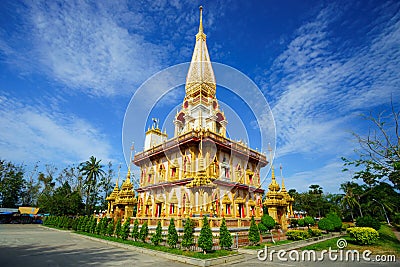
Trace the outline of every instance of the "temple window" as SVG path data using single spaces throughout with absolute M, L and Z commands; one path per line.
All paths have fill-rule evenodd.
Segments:
M 226 204 L 226 213 L 225 211 L 226 215 L 231 215 L 231 205 L 230 204 Z
M 171 177 L 174 178 L 176 174 L 176 169 L 178 168 L 174 167 L 172 168 L 171 169 Z
M 253 175 L 251 174 L 249 174 L 249 184 L 253 184 Z
M 146 182 L 150 183 L 151 181 L 152 175 L 150 174 L 148 174 L 148 181 Z
M 175 212 L 175 205 L 174 204 L 170 204 L 170 214 L 174 214 Z

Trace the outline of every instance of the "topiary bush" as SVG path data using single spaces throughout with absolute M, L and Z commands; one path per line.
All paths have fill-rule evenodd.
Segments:
M 334 212 L 331 212 L 327 214 L 326 218 L 332 222 L 333 224 L 333 231 L 338 232 L 341 230 L 342 225 L 342 221 L 338 215 Z
M 131 219 L 127 218 L 122 226 L 121 231 L 121 237 L 123 240 L 127 240 L 130 232 L 130 220 Z
M 322 230 L 324 230 L 328 232 L 330 232 L 334 230 L 334 226 L 332 222 L 333 221 L 331 221 L 327 218 L 321 218 L 323 219 L 319 220 L 318 224 L 318 228 Z
M 151 238 L 151 242 L 156 246 L 160 245 L 159 244 L 162 240 L 162 228 L 161 223 L 162 222 L 158 221 L 157 226 L 155 232 Z
M 370 227 L 376 230 L 379 230 L 381 226 L 380 222 L 376 219 L 368 215 L 363 217 L 359 217 L 356 219 L 356 223 L 355 223 L 357 227 Z
M 190 219 L 191 218 L 187 218 L 184 225 L 184 232 L 181 244 L 182 246 L 183 247 L 187 249 L 194 245 L 194 226 Z
M 223 218 L 221 223 L 219 237 L 219 244 L 221 249 L 230 249 L 232 246 L 233 242 L 231 234 L 227 228 L 225 218 Z
M 378 231 L 370 227 L 352 227 L 347 229 L 347 231 L 350 235 L 350 237 L 354 238 L 357 243 L 363 245 L 373 244 L 375 242 L 379 239 L 379 235 Z
M 310 228 L 308 230 L 308 234 L 312 237 L 317 237 L 322 235 L 322 231 L 318 229 L 314 229 Z
M 174 219 L 172 218 L 171 217 L 170 223 L 168 229 L 168 231 L 167 242 L 170 247 L 175 248 L 178 241 L 178 236 L 176 228 L 174 223 Z
M 276 223 L 274 219 L 270 216 L 268 214 L 264 214 L 261 218 L 261 222 L 258 224 L 258 228 L 260 232 L 260 233 L 264 233 L 268 232 L 275 227 Z
M 311 226 L 315 225 L 315 221 L 314 218 L 313 218 L 310 216 L 306 216 L 304 219 L 304 221 L 305 225 L 309 228 Z
M 299 219 L 298 222 L 298 226 L 303 227 L 305 226 L 305 222 L 303 217 L 302 219 Z
M 134 223 L 131 235 L 134 240 L 137 241 L 139 238 L 139 223 L 137 218 L 134 222 Z
M 203 221 L 203 226 L 202 226 L 198 240 L 198 246 L 203 249 L 203 252 L 206 253 L 206 252 L 211 250 L 213 245 L 213 238 L 212 231 L 209 224 L 208 220 L 206 216 L 204 216 Z
M 257 224 L 256 225 L 253 215 L 251 219 L 250 226 L 248 236 L 248 237 L 250 244 L 251 245 L 255 245 L 259 243 L 260 241 L 260 237 L 259 230 Z
M 116 223 L 115 228 L 115 237 L 116 235 L 118 239 L 121 235 L 121 228 L 122 230 L 121 223 L 121 218 L 119 218 Z
M 139 235 L 140 240 L 145 243 L 149 232 L 147 222 L 144 222 L 140 230 Z
M 109 236 L 112 236 L 114 233 L 114 220 L 112 219 L 108 222 L 106 230 L 106 234 Z
M 290 240 L 303 240 L 311 237 L 311 236 L 307 230 L 288 230 L 286 233 L 287 238 Z

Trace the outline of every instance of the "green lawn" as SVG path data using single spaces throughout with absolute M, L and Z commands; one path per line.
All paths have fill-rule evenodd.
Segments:
M 97 238 L 115 242 L 126 244 L 134 246 L 139 247 L 165 252 L 173 254 L 196 258 L 201 259 L 208 259 L 237 254 L 237 252 L 235 251 L 219 250 L 208 252 L 205 254 L 201 252 L 190 251 L 186 251 L 176 248 L 172 248 L 160 245 L 158 246 L 148 243 L 138 242 L 131 240 L 123 240 L 119 238 L 114 237 L 102 236 L 94 234 L 83 232 L 76 232 L 76 233 Z
M 390 227 L 386 225 L 382 225 L 379 231 L 379 240 L 375 244 L 369 245 L 363 245 L 363 246 L 356 244 L 354 240 L 350 236 L 346 235 L 342 237 L 335 238 L 318 243 L 301 248 L 301 250 L 315 250 L 320 251 L 326 249 L 333 248 L 331 249 L 336 249 L 337 247 L 336 243 L 339 238 L 343 238 L 347 241 L 347 245 L 346 249 L 351 250 L 358 250 L 362 251 L 367 249 L 372 251 L 374 255 L 375 254 L 395 254 L 396 256 L 400 256 L 400 241 L 396 237 Z

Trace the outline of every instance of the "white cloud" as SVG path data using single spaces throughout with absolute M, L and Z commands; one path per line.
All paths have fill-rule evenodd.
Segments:
M 399 98 L 398 84 L 400 84 L 400 77 L 398 70 L 400 66 L 400 14 L 381 19 L 381 27 L 376 26 L 377 30 L 364 36 L 364 42 L 359 46 L 346 46 L 346 42 L 340 47 L 336 47 L 332 38 L 333 25 L 341 19 L 341 13 L 337 12 L 334 6 L 329 6 L 321 11 L 315 20 L 307 23 L 298 29 L 296 35 L 287 48 L 274 62 L 267 74 L 271 78 L 264 83 L 271 88 L 267 91 L 274 92 L 273 113 L 276 121 L 278 142 L 278 155 L 282 156 L 292 153 L 313 153 L 318 152 L 334 156 L 342 155 L 353 149 L 345 140 L 351 130 L 357 127 L 356 114 L 368 111 L 375 107 L 389 102 L 392 94 L 394 99 Z
M 86 160 L 93 155 L 105 162 L 111 160 L 111 147 L 106 138 L 96 127 L 85 120 L 72 115 L 65 114 L 58 112 L 50 112 L 45 108 L 40 105 L 26 105 L 8 95 L 0 95 L 0 124 L 3 128 L 0 132 L 0 154 L 2 158 L 12 161 L 30 163 L 38 161 L 47 162 L 53 162 L 74 163 Z
M 16 29 L 11 35 L 5 27 L 0 33 L 0 50 L 6 57 L 7 62 L 26 72 L 44 73 L 52 80 L 62 83 L 65 87 L 97 96 L 125 95 L 130 93 L 147 78 L 156 72 L 174 63 L 190 60 L 190 56 L 194 43 L 194 35 L 197 30 L 198 18 L 198 8 L 189 2 L 193 9 L 187 10 L 189 5 L 183 6 L 180 2 L 156 1 L 139 4 L 133 4 L 122 1 L 99 1 L 95 2 L 83 1 L 60 1 L 26 1 L 25 5 L 14 4 L 11 8 L 17 10 L 21 24 L 13 25 Z M 208 10 L 205 18 L 208 30 L 213 27 L 216 16 L 222 16 L 218 12 L 224 5 L 218 2 L 215 8 Z M 187 36 L 189 42 L 185 42 L 182 49 L 182 36 Z M 188 46 L 192 49 L 183 49 Z M 184 50 L 186 55 L 181 55 Z

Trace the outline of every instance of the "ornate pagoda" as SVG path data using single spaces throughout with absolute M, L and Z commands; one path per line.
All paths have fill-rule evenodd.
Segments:
M 135 197 L 135 193 L 131 181 L 131 173 L 129 165 L 127 176 L 120 189 L 119 190 L 118 176 L 114 189 L 110 195 L 106 199 L 108 202 L 108 208 L 107 213 L 108 217 L 111 217 L 115 219 L 122 218 L 125 220 L 130 219 L 133 215 L 134 206 L 138 203 Z M 132 149 L 131 150 L 131 156 L 132 154 Z M 131 158 L 130 162 L 132 160 L 132 156 Z
M 140 177 L 136 204 L 130 182 L 130 171 L 120 191 L 117 185 L 109 197 L 109 215 L 129 217 L 134 205 L 137 205 L 136 217 L 140 223 L 146 222 L 153 227 L 160 220 L 163 226 L 168 226 L 170 217 L 176 219 L 178 227 L 182 227 L 182 221 L 189 216 L 197 226 L 201 226 L 201 217 L 208 216 L 212 226 L 219 226 L 220 221 L 224 216 L 231 231 L 248 229 L 251 217 L 254 217 L 258 222 L 263 214 L 263 191 L 260 181 L 260 169 L 269 163 L 265 155 L 248 147 L 246 144 L 229 139 L 226 135 L 227 120 L 224 113 L 220 108 L 216 95 L 216 81 L 206 43 L 206 36 L 203 30 L 202 17 L 202 7 L 200 7 L 200 21 L 194 49 L 185 84 L 185 95 L 181 107 L 174 119 L 175 130 L 172 138 L 158 128 L 158 119 L 145 133 L 144 151 L 137 153 L 131 161 L 140 168 Z M 290 202 L 286 197 L 284 187 L 280 190 L 273 175 L 265 203 L 277 222 L 286 225 L 283 199 Z

